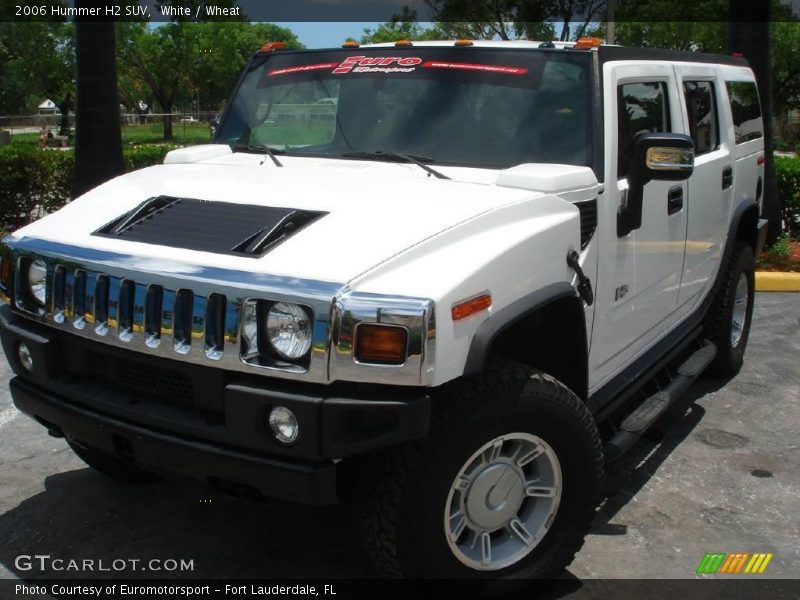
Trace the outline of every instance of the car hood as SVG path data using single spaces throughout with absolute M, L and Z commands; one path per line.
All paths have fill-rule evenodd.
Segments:
M 459 224 L 508 205 L 535 197 L 538 192 L 501 187 L 487 183 L 435 179 L 414 165 L 370 163 L 369 169 L 354 161 L 297 161 L 282 169 L 251 155 L 238 165 L 201 163 L 159 165 L 121 176 L 98 187 L 57 212 L 16 232 L 13 237 L 38 239 L 140 258 L 152 270 L 177 271 L 176 263 L 220 268 L 301 279 L 345 283 L 405 250 Z M 148 243 L 95 235 L 96 231 L 153 197 L 164 196 L 326 213 L 258 258 L 173 247 L 166 243 Z

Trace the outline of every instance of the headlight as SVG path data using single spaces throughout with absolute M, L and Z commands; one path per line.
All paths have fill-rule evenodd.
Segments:
M 46 283 L 47 269 L 46 264 L 42 261 L 37 259 L 29 264 L 27 274 L 29 290 L 32 298 L 42 306 L 45 306 L 46 296 Z
M 309 316 L 303 308 L 295 304 L 280 302 L 273 305 L 269 310 L 266 321 L 266 335 L 273 349 L 281 356 L 289 360 L 296 360 L 302 357 L 309 351 L 312 340 L 312 329 Z

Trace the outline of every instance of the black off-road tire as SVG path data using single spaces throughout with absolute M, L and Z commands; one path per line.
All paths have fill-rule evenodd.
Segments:
M 737 374 L 742 366 L 752 320 L 755 287 L 754 260 L 752 249 L 747 243 L 737 242 L 727 269 L 723 276 L 723 281 L 715 296 L 705 320 L 705 336 L 717 346 L 718 354 L 708 370 L 709 374 L 719 377 L 728 377 Z M 745 321 L 740 338 L 736 344 L 732 344 L 731 333 L 738 285 L 741 277 L 745 278 L 748 285 L 747 304 L 745 312 Z
M 128 484 L 143 484 L 161 481 L 162 478 L 131 463 L 112 456 L 94 448 L 84 445 L 77 441 L 68 439 L 68 443 L 73 452 L 90 467 L 101 474 L 115 481 Z
M 445 386 L 434 399 L 434 411 L 431 434 L 422 440 L 373 457 L 361 466 L 359 479 L 354 487 L 360 525 L 366 549 L 378 571 L 387 577 L 468 579 L 510 577 L 550 579 L 559 575 L 582 546 L 600 500 L 604 481 L 604 459 L 601 441 L 592 415 L 572 391 L 552 377 L 515 362 L 505 361 L 491 364 L 483 375 Z M 470 568 L 457 559 L 445 539 L 444 512 L 450 487 L 463 463 L 485 443 L 512 432 L 529 433 L 547 442 L 556 453 L 562 472 L 562 495 L 555 517 L 543 538 L 525 558 L 501 570 L 483 571 Z

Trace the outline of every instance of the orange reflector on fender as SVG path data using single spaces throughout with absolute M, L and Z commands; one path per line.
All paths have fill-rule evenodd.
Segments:
M 487 294 L 484 294 L 477 297 L 453 306 L 452 311 L 452 317 L 453 321 L 457 321 L 487 309 L 491 307 L 492 303 L 491 295 Z
M 576 49 L 589 49 L 593 48 L 598 47 L 603 44 L 601 38 L 597 37 L 584 37 L 578 39 L 574 47 Z
M 408 333 L 404 327 L 392 326 L 377 324 L 360 324 L 356 327 L 354 346 L 354 355 L 357 362 L 383 364 L 401 364 L 405 362 L 407 353 Z

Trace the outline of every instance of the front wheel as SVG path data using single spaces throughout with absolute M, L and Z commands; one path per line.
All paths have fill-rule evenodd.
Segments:
M 482 376 L 450 385 L 434 401 L 434 419 L 431 435 L 419 443 L 396 449 L 373 461 L 361 480 L 362 531 L 374 563 L 383 574 L 416 578 L 555 577 L 571 562 L 589 529 L 602 488 L 603 468 L 602 445 L 592 417 L 578 397 L 556 379 L 517 363 L 505 362 L 492 365 Z

